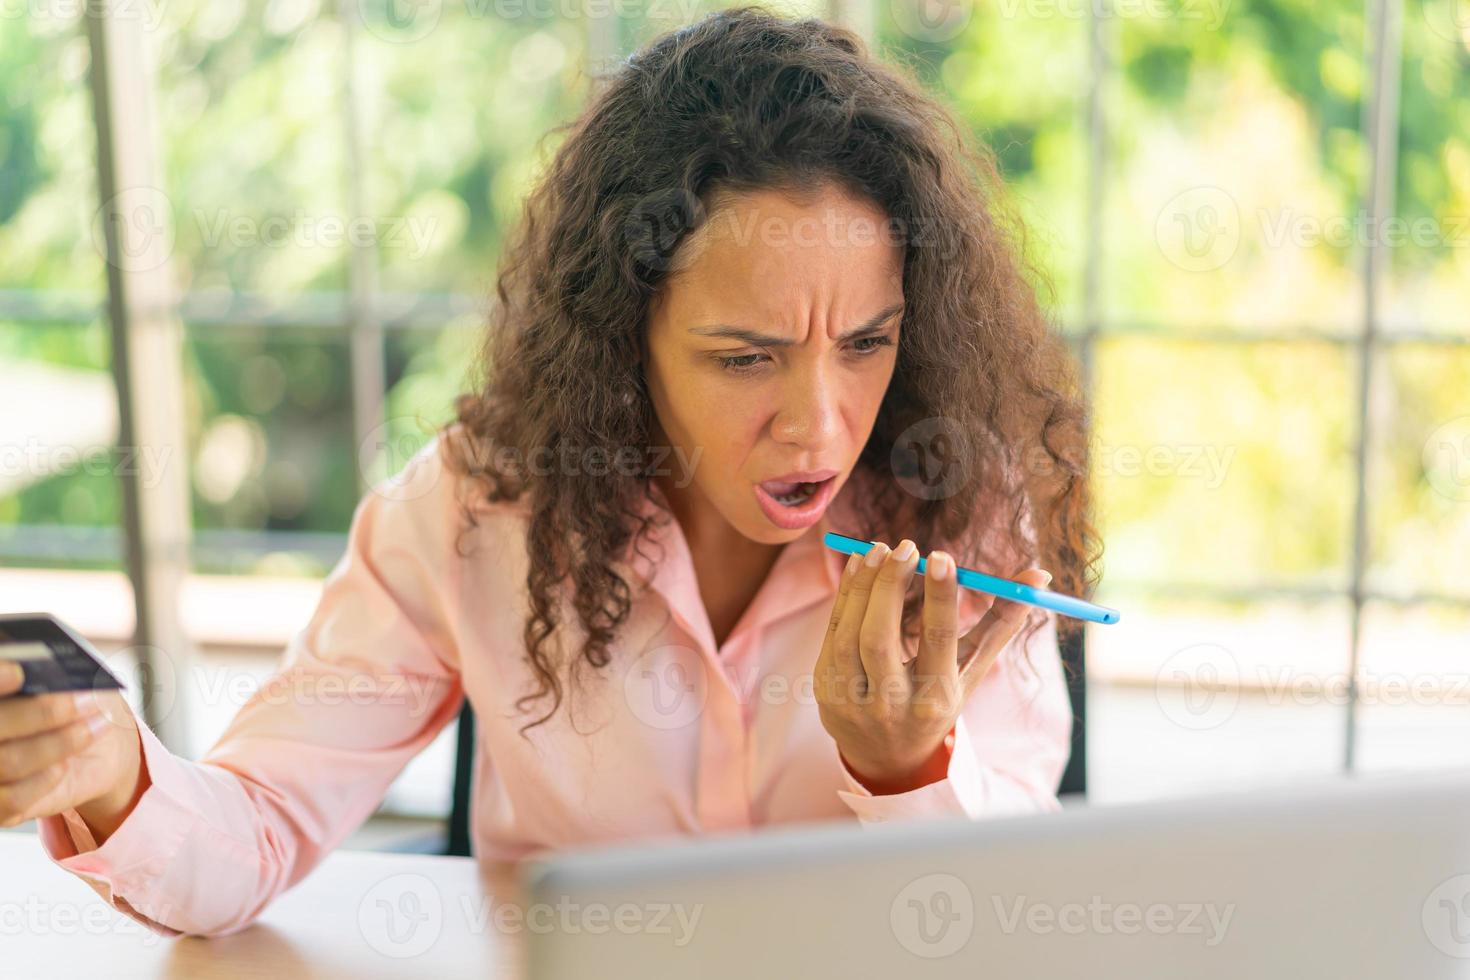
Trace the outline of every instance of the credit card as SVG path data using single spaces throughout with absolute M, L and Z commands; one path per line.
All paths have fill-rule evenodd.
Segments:
M 94 647 L 55 617 L 46 613 L 0 614 L 0 661 L 18 663 L 25 675 L 23 686 L 14 695 L 30 695 L 68 691 L 122 689 L 123 685 L 105 665 L 102 657 Z

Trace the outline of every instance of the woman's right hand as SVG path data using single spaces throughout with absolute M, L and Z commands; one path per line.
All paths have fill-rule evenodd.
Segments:
M 92 831 L 99 846 L 123 821 L 145 787 L 138 728 L 131 709 L 117 690 L 70 692 L 11 697 L 24 681 L 18 665 L 0 663 L 0 827 L 8 827 L 75 808 Z

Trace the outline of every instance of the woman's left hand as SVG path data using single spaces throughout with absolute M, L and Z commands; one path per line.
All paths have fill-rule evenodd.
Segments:
M 879 542 L 863 557 L 852 555 L 844 572 L 814 676 L 815 694 L 823 726 L 834 739 L 847 766 L 863 785 L 891 792 L 920 786 L 944 776 L 932 765 L 969 696 L 1025 620 L 1029 605 L 981 594 L 987 609 L 978 623 L 962 636 L 958 636 L 958 588 L 953 557 L 942 551 L 931 552 L 926 567 L 918 655 L 906 663 L 900 629 L 903 601 L 918 560 L 917 546 L 906 539 L 894 550 Z M 1014 580 L 1042 588 L 1052 579 L 1049 572 L 1032 567 L 1013 575 Z

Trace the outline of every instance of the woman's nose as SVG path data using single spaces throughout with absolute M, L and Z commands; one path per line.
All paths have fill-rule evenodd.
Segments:
M 805 450 L 822 450 L 835 438 L 840 417 L 839 402 L 842 393 L 835 378 L 816 367 L 811 370 L 790 372 L 781 389 L 780 400 L 772 424 L 772 435 L 776 441 L 799 446 Z

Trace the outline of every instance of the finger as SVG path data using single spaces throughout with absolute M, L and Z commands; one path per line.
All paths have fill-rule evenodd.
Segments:
M 895 683 L 892 678 L 908 679 L 903 659 L 904 654 L 900 630 L 905 597 L 910 580 L 917 566 L 918 549 L 910 539 L 903 539 L 877 570 L 876 578 L 861 625 L 859 644 L 861 659 L 871 685 Z
M 24 683 L 24 672 L 19 664 L 12 662 L 0 663 L 0 697 L 4 697 L 20 690 Z
M 848 592 L 833 642 L 834 664 L 842 677 L 865 677 L 866 673 L 860 651 L 860 634 L 866 611 L 869 604 L 877 576 L 891 550 L 884 542 L 878 542 L 872 546 L 855 569 L 848 583 Z
M 961 676 L 967 695 L 979 683 L 1024 622 L 1032 606 L 1017 601 L 997 599 L 982 619 L 965 637 L 965 642 L 973 641 L 973 650 L 960 668 Z M 1028 569 L 1015 576 L 1015 581 L 1041 588 L 1052 579 L 1050 573 L 1040 569 Z
M 849 557 L 839 578 L 838 589 L 829 617 L 829 622 L 814 669 L 814 677 L 820 679 L 826 677 L 835 667 L 834 647 L 841 618 L 847 599 L 851 577 L 860 560 L 860 556 L 854 554 Z
M 12 783 L 35 774 L 81 751 L 91 744 L 111 724 L 103 714 L 97 713 L 71 723 L 59 729 L 28 737 L 0 742 L 0 784 Z
M 942 681 L 954 681 L 958 672 L 958 588 L 953 557 L 944 551 L 934 551 L 927 559 L 924 580 L 924 603 L 922 613 L 922 629 L 917 660 L 917 670 L 921 676 L 937 678 Z
M 0 741 L 26 737 L 66 726 L 87 714 L 98 713 L 101 709 L 93 691 L 63 692 L 18 697 L 0 703 Z
M 851 553 L 840 576 L 838 593 L 833 605 L 827 631 L 829 637 L 836 633 L 850 590 L 849 586 L 853 575 L 861 560 L 861 556 Z
M 0 785 L 0 827 L 11 827 L 33 818 L 38 814 L 32 812 L 38 803 L 60 786 L 66 775 L 66 763 L 56 763 L 44 770 L 16 782 Z

